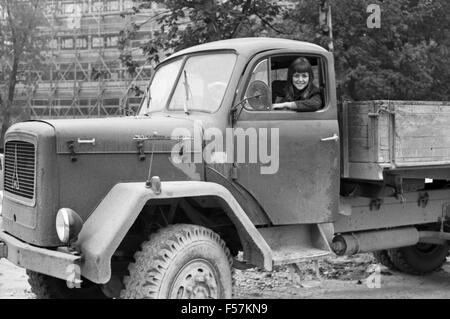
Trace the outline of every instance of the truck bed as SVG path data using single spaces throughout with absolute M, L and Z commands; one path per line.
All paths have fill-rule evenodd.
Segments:
M 380 100 L 376 101 L 348 102 L 343 103 L 340 113 L 341 120 L 342 166 L 342 178 L 381 181 L 386 171 L 400 171 L 404 170 L 425 171 L 440 169 L 449 171 L 450 165 L 450 102 L 395 101 Z

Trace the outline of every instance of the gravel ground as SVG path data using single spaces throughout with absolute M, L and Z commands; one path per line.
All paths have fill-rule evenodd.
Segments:
M 362 254 L 355 257 L 329 257 L 316 262 L 306 262 L 299 265 L 300 273 L 293 273 L 288 267 L 283 267 L 272 273 L 261 272 L 254 270 L 236 271 L 237 286 L 236 293 L 236 298 L 286 298 L 290 299 L 303 298 L 315 299 L 319 298 L 328 299 L 373 299 L 414 298 L 450 298 L 450 259 L 440 271 L 424 277 L 417 277 L 391 271 L 385 267 L 377 264 L 371 254 Z
M 369 288 L 366 279 L 372 275 L 377 268 L 371 255 L 366 254 L 351 258 L 343 257 L 332 257 L 324 259 L 318 262 L 306 262 L 299 265 L 300 272 L 293 272 L 287 267 L 282 267 L 271 273 L 263 272 L 253 269 L 242 271 L 237 270 L 235 275 L 236 279 L 236 285 L 235 294 L 238 299 L 262 299 L 269 298 L 273 299 L 322 298 L 328 299 L 333 298 L 340 298 L 344 299 L 353 298 L 363 299 L 372 298 L 378 299 L 383 298 L 450 298 L 450 261 L 439 271 L 431 275 L 423 277 L 416 277 L 389 271 L 384 267 L 379 268 L 381 275 L 379 288 Z M 19 299 L 35 299 L 27 282 L 27 277 L 24 270 L 16 267 L 3 259 L 0 263 L 0 299 L 10 298 Z

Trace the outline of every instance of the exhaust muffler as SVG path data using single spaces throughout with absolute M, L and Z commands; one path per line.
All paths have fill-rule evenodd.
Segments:
M 408 227 L 408 228 L 374 231 L 355 233 L 348 233 L 335 236 L 331 245 L 332 250 L 338 255 L 352 255 L 360 253 L 371 252 L 381 250 L 405 247 L 416 245 L 420 239 L 419 231 L 413 227 Z

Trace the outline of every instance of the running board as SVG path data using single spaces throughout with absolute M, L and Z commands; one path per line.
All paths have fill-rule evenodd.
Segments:
M 299 225 L 281 226 L 266 228 L 262 228 L 258 229 L 272 251 L 273 262 L 273 266 L 276 266 L 292 264 L 307 260 L 326 256 L 332 253 L 329 243 L 333 231 L 330 227 L 330 224 L 313 224 L 309 225 Z

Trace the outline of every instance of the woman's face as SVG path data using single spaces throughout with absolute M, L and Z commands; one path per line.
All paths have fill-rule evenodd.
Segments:
M 308 86 L 310 78 L 308 72 L 304 72 L 302 73 L 294 73 L 293 75 L 292 82 L 294 86 L 297 90 L 302 90 L 306 88 Z

